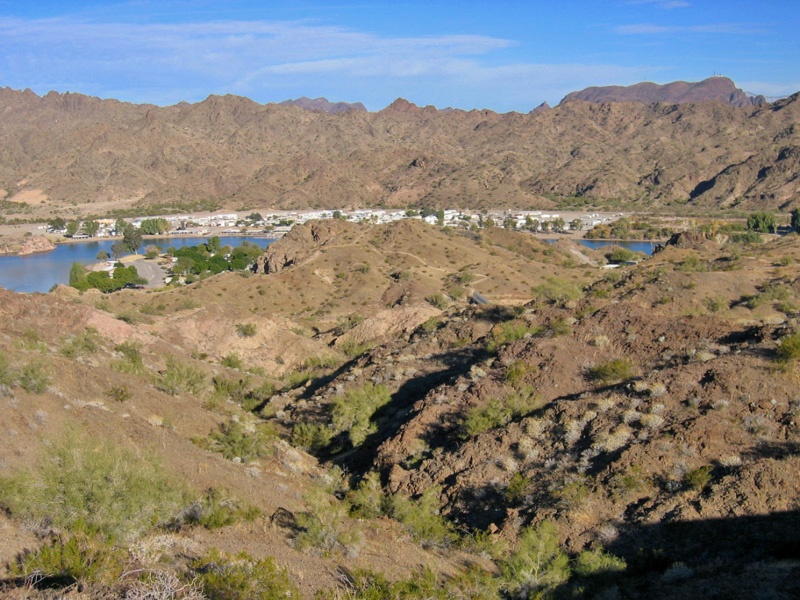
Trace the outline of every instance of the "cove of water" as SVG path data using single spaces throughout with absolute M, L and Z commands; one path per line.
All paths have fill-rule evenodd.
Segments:
M 599 240 L 576 239 L 575 241 L 591 249 L 595 249 L 609 245 L 614 245 L 638 252 L 642 252 L 651 256 L 656 246 L 663 245 L 663 242 L 639 241 L 621 241 Z M 557 241 L 556 239 L 546 239 L 542 241 L 549 243 L 553 243 Z
M 68 283 L 70 269 L 73 263 L 91 264 L 98 262 L 96 256 L 102 249 L 110 254 L 110 246 L 118 240 L 111 239 L 58 245 L 54 251 L 24 256 L 0 256 L 0 287 L 19 292 L 48 292 L 53 285 L 60 283 Z M 142 245 L 157 245 L 166 248 L 170 246 L 176 247 L 191 246 L 206 242 L 209 238 L 201 237 L 146 238 Z M 274 241 L 274 239 L 239 236 L 219 236 L 221 245 L 240 246 L 244 240 L 265 247 Z

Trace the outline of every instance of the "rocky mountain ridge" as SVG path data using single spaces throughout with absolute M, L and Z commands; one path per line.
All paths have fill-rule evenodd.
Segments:
M 130 104 L 72 94 L 22 92 L 0 88 L 0 188 L 7 198 L 0 208 L 5 218 L 81 214 L 104 214 L 115 209 L 141 213 L 222 208 L 340 208 L 383 205 L 482 208 L 630 203 L 642 207 L 694 206 L 701 209 L 788 210 L 797 205 L 800 134 L 796 125 L 800 111 L 797 94 L 770 105 L 737 107 L 714 102 L 688 104 L 594 103 L 573 101 L 525 115 L 481 110 L 443 112 L 399 99 L 377 114 L 351 110 L 337 115 L 303 110 L 294 106 L 262 105 L 237 96 L 211 96 L 202 102 L 164 107 Z

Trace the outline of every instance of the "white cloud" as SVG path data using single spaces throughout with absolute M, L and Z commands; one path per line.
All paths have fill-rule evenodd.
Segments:
M 451 35 L 408 37 L 389 37 L 310 22 L 219 21 L 184 24 L 109 23 L 75 19 L 51 19 L 31 20 L 0 18 L 0 69 L 6 86 L 31 88 L 39 93 L 68 90 L 131 101 L 164 104 L 202 99 L 210 93 L 246 95 L 263 102 L 305 95 L 328 95 L 334 100 L 362 101 L 371 109 L 381 108 L 400 95 L 417 102 L 465 108 L 483 106 L 497 110 L 529 110 L 542 101 L 556 102 L 567 93 L 591 85 L 635 83 L 656 70 L 653 66 L 625 67 L 609 64 L 573 64 L 505 63 L 497 56 L 517 43 L 511 40 L 481 35 Z

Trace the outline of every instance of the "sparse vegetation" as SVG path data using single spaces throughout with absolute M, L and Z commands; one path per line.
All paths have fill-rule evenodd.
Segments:
M 589 379 L 603 384 L 610 384 L 630 379 L 633 375 L 633 369 L 632 365 L 628 359 L 620 358 L 616 358 L 591 368 L 587 370 L 586 374 Z
M 255 337 L 257 330 L 257 325 L 254 323 L 236 323 L 236 329 L 237 333 L 242 337 Z

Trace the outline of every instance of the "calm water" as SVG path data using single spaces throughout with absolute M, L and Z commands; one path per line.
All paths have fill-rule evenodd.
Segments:
M 74 262 L 89 264 L 98 262 L 96 256 L 102 249 L 110 254 L 110 245 L 119 240 L 104 240 L 70 244 L 60 244 L 52 252 L 23 256 L 0 256 L 0 287 L 20 292 L 47 292 L 56 283 L 68 283 L 70 268 Z M 209 238 L 187 237 L 145 239 L 144 245 L 158 245 L 166 248 L 170 246 L 177 247 L 196 245 L 204 242 Z M 219 236 L 222 245 L 238 246 L 245 240 L 265 247 L 276 240 L 272 239 L 238 236 Z
M 634 251 L 646 253 L 651 256 L 656 246 L 660 244 L 659 242 L 641 241 L 619 241 L 597 240 L 576 239 L 577 242 L 591 249 L 595 249 L 609 245 L 616 245 Z M 545 239 L 546 243 L 554 243 L 557 239 Z

